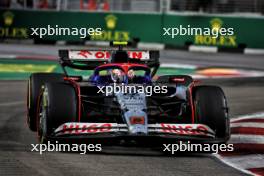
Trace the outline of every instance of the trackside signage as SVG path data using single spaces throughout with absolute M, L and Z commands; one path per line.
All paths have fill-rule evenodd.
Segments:
M 28 29 L 25 27 L 16 27 L 14 24 L 16 17 L 15 19 L 15 14 L 10 11 L 7 11 L 0 15 L 0 38 L 12 38 L 23 39 L 27 39 L 28 37 Z
M 151 43 L 160 43 L 175 46 L 185 46 L 189 44 L 226 47 L 235 48 L 239 46 L 245 46 L 249 48 L 264 48 L 264 35 L 260 35 L 263 33 L 264 19 L 257 16 L 218 16 L 214 14 L 210 15 L 196 14 L 191 15 L 189 14 L 180 14 L 163 13 L 159 14 L 133 13 L 115 13 L 115 14 L 92 12 L 87 13 L 67 11 L 50 11 L 20 10 L 8 10 L 0 9 L 0 38 L 30 38 L 38 40 L 40 35 L 30 35 L 31 28 L 44 27 L 47 22 L 52 26 L 62 26 L 66 28 L 70 28 L 75 27 L 79 29 L 82 28 L 101 28 L 102 30 L 101 35 L 90 35 L 85 38 L 80 38 L 80 35 L 45 35 L 42 40 L 57 41 L 59 40 L 84 42 L 88 40 L 97 41 L 131 41 L 134 39 L 138 39 L 142 42 Z M 190 25 L 194 28 L 208 28 L 215 31 L 219 31 L 219 35 L 216 39 L 212 34 L 204 35 L 204 33 L 194 35 L 185 35 L 172 38 L 169 36 L 163 36 L 163 28 L 167 28 L 175 26 L 175 24 L 186 26 Z M 234 35 L 224 35 L 220 34 L 221 28 L 234 28 Z M 70 19 L 78 19 L 78 23 L 74 20 L 67 20 Z M 29 17 L 34 16 L 34 18 Z
M 109 14 L 104 17 L 105 23 L 104 25 L 105 27 L 101 34 L 102 35 L 91 35 L 91 40 L 98 41 L 127 41 L 131 40 L 130 34 L 131 35 L 129 30 L 120 30 L 120 25 L 118 28 L 118 16 L 111 14 Z
M 232 35 L 221 35 L 219 34 L 219 36 L 215 38 L 214 36 L 210 35 L 195 35 L 194 38 L 194 43 L 198 45 L 218 46 L 232 47 L 236 47 L 237 45 L 237 36 L 236 36 L 233 31 Z M 219 31 L 222 29 L 226 29 L 222 27 L 224 23 L 220 18 L 215 18 L 210 21 L 212 31 L 213 30 L 218 32 L 216 33 L 221 33 Z
M 95 51 L 85 50 L 82 50 L 78 51 L 69 51 L 69 58 L 73 60 L 75 59 L 82 60 L 108 60 L 111 56 L 111 52 L 109 51 Z M 129 58 L 131 58 L 143 60 L 149 60 L 150 58 L 150 56 L 149 51 L 127 51 Z
M 78 134 L 101 133 L 116 132 L 120 131 L 127 132 L 127 125 L 123 124 L 111 123 L 65 123 L 58 127 L 55 131 L 58 135 L 69 134 Z M 166 133 L 184 135 L 199 135 L 212 136 L 214 133 L 210 128 L 205 125 L 201 124 L 166 124 L 163 123 L 159 124 L 149 124 L 148 127 L 148 131 L 153 133 L 157 133 L 159 134 Z

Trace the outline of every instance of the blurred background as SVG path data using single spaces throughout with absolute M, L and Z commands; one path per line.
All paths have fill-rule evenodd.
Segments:
M 264 0 L 1 0 L 0 5 L 0 39 L 3 43 L 7 40 L 17 39 L 22 40 L 33 39 L 35 44 L 44 43 L 53 44 L 60 41 L 77 44 L 84 44 L 88 41 L 98 41 L 127 40 L 146 43 L 157 43 L 175 47 L 185 47 L 191 45 L 216 46 L 223 48 L 263 48 L 264 35 L 262 34 L 264 23 L 263 17 L 264 11 Z M 47 25 L 63 27 L 101 27 L 104 31 L 101 36 L 89 36 L 84 39 L 80 39 L 80 36 L 46 36 L 41 39 L 36 36 L 31 35 L 31 27 L 47 27 Z M 163 28 L 172 27 L 179 27 L 179 25 L 195 27 L 222 28 L 234 28 L 234 36 L 221 36 L 214 40 L 211 36 L 196 35 L 190 36 L 177 36 L 173 39 L 169 36 L 163 36 Z
M 45 9 L 62 10 L 89 11 L 109 11 L 132 12 L 159 12 L 163 11 L 168 12 L 192 12 L 215 13 L 230 13 L 235 14 L 248 13 L 261 15 L 264 11 L 264 2 L 261 0 L 2 0 L 0 4 L 2 8 L 20 9 L 29 10 L 38 10 Z

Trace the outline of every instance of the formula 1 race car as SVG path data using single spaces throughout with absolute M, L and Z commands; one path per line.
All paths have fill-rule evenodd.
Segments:
M 28 114 L 27 121 L 30 129 L 37 132 L 41 144 L 49 140 L 78 139 L 84 140 L 101 139 L 105 141 L 114 141 L 143 139 L 145 143 L 147 138 L 153 141 L 176 140 L 185 140 L 216 143 L 224 143 L 228 140 L 230 135 L 228 111 L 225 95 L 220 87 L 214 86 L 198 85 L 189 75 L 171 75 L 155 76 L 160 64 L 158 51 L 150 51 L 126 50 L 122 48 L 123 42 L 113 42 L 120 48 L 109 50 L 59 50 L 60 63 L 64 73 L 33 73 L 28 82 L 28 104 L 27 102 Z M 94 70 L 92 75 L 88 77 L 78 76 L 71 76 L 67 74 L 66 67 L 83 70 Z

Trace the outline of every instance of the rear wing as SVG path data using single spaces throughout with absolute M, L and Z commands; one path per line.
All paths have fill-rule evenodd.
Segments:
M 69 67 L 84 70 L 92 70 L 101 65 L 108 63 L 113 63 L 112 54 L 114 52 L 118 50 L 59 50 L 59 53 L 60 63 L 65 71 L 64 67 Z M 121 50 L 128 53 L 128 60 L 126 59 L 125 58 L 124 62 L 133 63 L 144 64 L 154 70 L 152 71 L 153 77 L 160 65 L 159 60 L 159 51 L 151 50 Z

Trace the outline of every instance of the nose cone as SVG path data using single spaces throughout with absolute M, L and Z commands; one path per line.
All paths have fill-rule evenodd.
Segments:
M 148 132 L 148 123 L 147 116 L 145 112 L 141 110 L 132 110 L 125 112 L 125 114 L 124 115 L 128 126 L 128 130 L 130 134 L 140 135 L 149 133 Z

